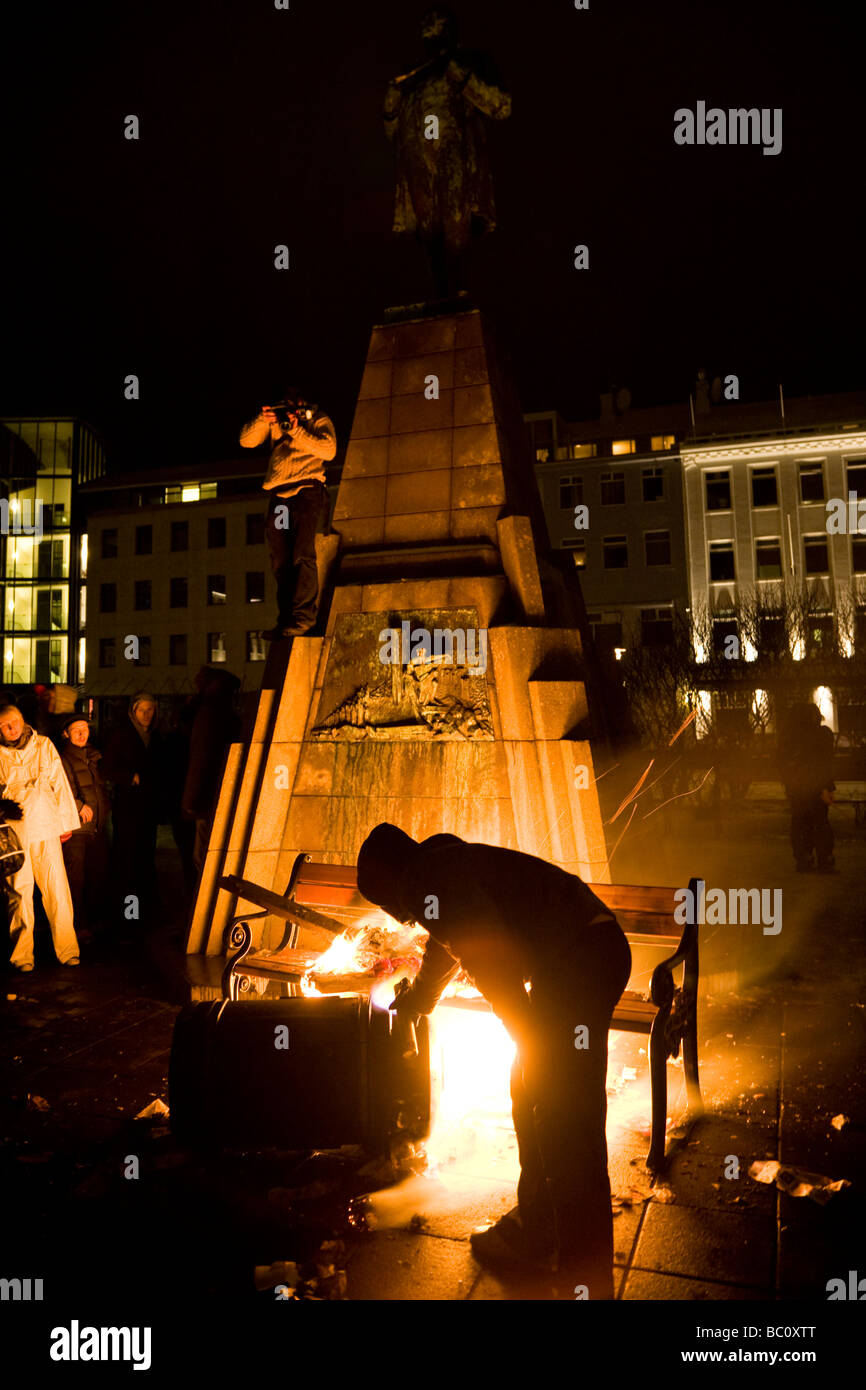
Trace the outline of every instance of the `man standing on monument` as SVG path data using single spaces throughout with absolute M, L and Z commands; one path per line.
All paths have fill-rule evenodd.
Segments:
M 398 235 L 414 234 L 426 245 L 438 296 L 445 299 L 463 289 L 460 257 L 472 239 L 494 229 L 496 223 L 493 190 L 483 117 L 500 120 L 510 116 L 511 99 L 486 55 L 457 46 L 457 20 L 450 10 L 435 7 L 422 18 L 421 35 L 428 59 L 420 66 L 390 82 L 384 108 L 385 130 L 395 147 L 397 183 L 393 230 Z
M 613 1238 L 605 1130 L 608 1035 L 613 1010 L 628 982 L 631 960 L 629 945 L 614 916 L 581 879 L 537 857 L 440 833 L 420 843 L 385 822 L 374 829 L 359 850 L 357 873 L 360 892 L 400 922 L 416 922 L 430 932 L 422 967 L 411 986 L 393 1002 L 401 1017 L 431 1013 L 449 980 L 463 967 L 518 1044 L 511 1082 L 514 1123 L 521 1167 L 517 1207 L 489 1230 L 471 1236 L 473 1252 L 482 1263 L 521 1265 L 564 1274 L 595 1300 L 612 1299 Z
M 276 626 L 263 634 L 269 640 L 306 633 L 315 623 L 318 598 L 318 576 L 316 556 L 316 535 L 324 521 L 327 505 L 325 464 L 335 457 L 337 444 L 332 419 L 305 400 L 298 391 L 290 390 L 283 401 L 273 406 L 263 406 L 258 416 L 243 427 L 240 436 L 241 447 L 253 448 L 269 440 L 272 447 L 263 489 L 270 494 L 265 526 L 272 571 L 276 579 L 278 614 Z

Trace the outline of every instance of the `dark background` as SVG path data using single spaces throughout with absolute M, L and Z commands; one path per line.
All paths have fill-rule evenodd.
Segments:
M 238 427 L 282 386 L 296 380 L 331 411 L 343 441 L 348 430 L 371 325 L 385 306 L 423 299 L 431 292 L 421 248 L 392 240 L 393 168 L 380 110 L 388 79 L 422 60 L 417 24 L 425 4 L 294 1 L 286 13 L 265 0 L 31 5 L 5 26 L 2 269 L 3 367 L 0 413 L 79 413 L 106 433 L 115 468 L 235 456 Z M 863 34 L 857 8 L 788 3 L 624 3 L 596 0 L 582 13 L 568 0 L 540 0 L 528 6 L 466 0 L 457 6 L 463 43 L 490 51 L 514 97 L 511 119 L 489 124 L 500 228 L 475 254 L 476 293 L 496 308 L 515 365 L 524 410 L 557 408 L 570 418 L 596 413 L 600 389 L 628 384 L 635 405 L 686 401 L 697 369 L 738 376 L 743 400 L 788 396 L 863 387 Z M 677 147 L 673 111 L 701 100 L 712 106 L 783 107 L 783 153 L 765 157 L 760 147 Z M 123 119 L 132 112 L 141 118 L 141 140 L 124 140 Z M 143 398 L 126 403 L 122 380 L 138 373 Z M 573 270 L 573 246 L 590 247 L 590 272 Z M 273 247 L 290 246 L 291 270 L 274 270 Z

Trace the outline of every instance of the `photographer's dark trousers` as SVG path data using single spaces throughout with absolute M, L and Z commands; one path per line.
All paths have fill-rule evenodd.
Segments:
M 315 624 L 318 598 L 318 575 L 316 559 L 316 534 L 324 523 L 328 491 L 323 483 L 315 482 L 305 486 L 291 498 L 271 497 L 266 517 L 265 529 L 272 570 L 276 580 L 278 612 L 277 627 L 307 630 Z
M 521 1171 L 518 1186 L 518 1210 L 526 1248 L 540 1255 L 556 1252 L 576 1284 L 586 1284 L 590 1300 L 612 1299 L 613 1232 L 606 1141 L 608 1034 L 612 1013 L 627 984 L 632 963 L 627 939 L 614 919 L 577 929 L 572 944 L 533 976 L 530 1003 L 534 1021 L 531 1058 L 517 1057 L 510 1082 Z M 574 1032 L 582 1025 L 588 1030 L 587 1047 L 574 1046 L 585 1037 Z
M 791 842 L 797 866 L 811 865 L 811 857 L 814 849 L 818 867 L 828 867 L 833 861 L 834 834 L 829 821 L 829 806 L 818 796 L 792 796 L 790 800 L 791 812 Z
M 81 830 L 73 833 L 62 845 L 64 862 L 73 903 L 75 932 L 85 929 L 96 930 L 104 923 L 109 860 L 107 831 L 102 828 L 96 831 Z

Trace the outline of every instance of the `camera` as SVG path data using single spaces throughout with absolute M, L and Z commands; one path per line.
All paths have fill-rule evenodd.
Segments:
M 266 407 L 273 411 L 280 426 L 284 429 L 288 428 L 290 417 L 297 416 L 299 422 L 304 423 L 311 422 L 315 415 L 315 407 L 303 400 L 293 400 L 288 398 Z

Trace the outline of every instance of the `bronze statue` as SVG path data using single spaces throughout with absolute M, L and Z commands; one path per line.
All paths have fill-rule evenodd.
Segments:
M 438 297 L 450 297 L 463 288 L 460 256 L 473 238 L 495 228 L 495 207 L 483 117 L 506 119 L 511 111 L 511 99 L 486 55 L 457 46 L 457 20 L 449 10 L 438 8 L 429 10 L 422 19 L 421 36 L 429 57 L 422 65 L 390 82 L 384 110 L 386 132 L 395 145 L 397 182 L 393 231 L 397 234 L 415 234 L 427 247 Z

